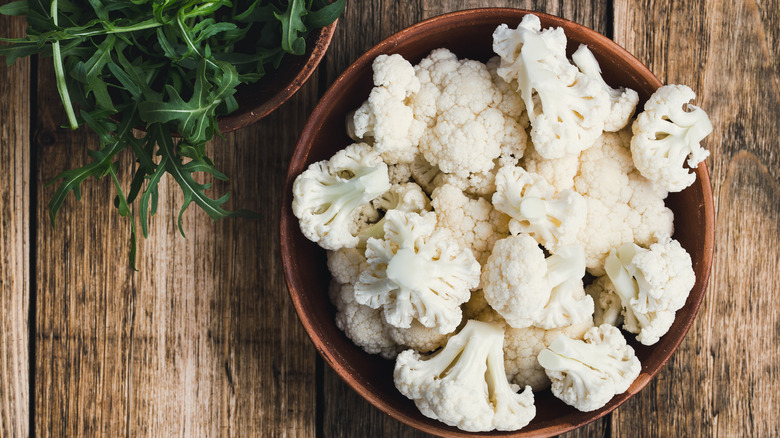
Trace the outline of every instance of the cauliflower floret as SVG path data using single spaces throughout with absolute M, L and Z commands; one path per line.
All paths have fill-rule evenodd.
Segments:
M 578 49 L 572 56 L 572 60 L 577 66 L 581 72 L 594 82 L 599 84 L 609 96 L 610 100 L 610 109 L 605 121 L 604 130 L 610 132 L 619 131 L 627 125 L 633 114 L 639 99 L 637 92 L 631 89 L 622 87 L 617 89 L 612 88 L 602 79 L 600 66 L 592 53 L 585 44 L 581 44 Z
M 493 167 L 493 160 L 500 155 L 505 126 L 503 116 L 500 111 L 494 108 L 487 108 L 476 114 L 466 107 L 457 106 L 440 113 L 435 126 L 426 131 L 420 143 L 420 149 L 425 159 L 439 167 L 442 171 L 455 174 L 466 178 L 469 173 L 490 171 Z
M 369 354 L 378 354 L 387 359 L 394 359 L 401 349 L 399 345 L 390 337 L 387 326 L 382 318 L 381 311 L 369 308 L 356 302 L 354 298 L 353 284 L 341 284 L 333 280 L 330 284 L 329 295 L 337 310 L 335 321 L 338 328 L 343 331 L 348 338 Z
M 457 187 L 462 191 L 470 195 L 488 197 L 494 193 L 496 189 L 495 182 L 495 170 L 484 172 L 471 173 L 467 177 L 463 177 L 453 174 L 448 174 L 441 171 L 438 166 L 434 166 L 428 163 L 420 154 L 410 166 L 412 177 L 423 189 L 430 196 L 435 189 L 449 183 Z
M 483 267 L 482 278 L 483 291 L 485 298 L 492 308 L 505 318 L 510 326 L 518 328 L 526 327 L 533 324 L 535 315 L 542 309 L 549 299 L 550 291 L 546 284 L 545 275 L 547 267 L 543 251 L 539 249 L 536 241 L 528 235 L 522 235 L 507 238 L 497 241 L 487 262 Z
M 541 328 L 550 329 L 564 327 L 591 319 L 594 311 L 594 304 L 592 298 L 584 293 L 582 278 L 585 272 L 585 262 L 584 249 L 580 246 L 567 246 L 559 248 L 558 252 L 546 258 L 546 278 L 551 291 L 549 300 L 536 317 L 534 325 Z
M 528 233 L 551 252 L 555 252 L 558 248 L 575 242 L 580 231 L 585 224 L 586 214 L 586 204 L 581 196 L 572 190 L 565 190 L 556 194 L 554 188 L 537 175 L 529 173 L 520 167 L 506 166 L 500 169 L 496 176 L 496 191 L 492 199 L 494 207 L 512 217 L 508 227 L 513 235 Z
M 637 170 L 633 170 L 628 176 L 631 190 L 631 198 L 628 203 L 629 207 L 641 217 L 636 221 L 632 222 L 633 241 L 638 245 L 646 247 L 656 242 L 655 235 L 673 235 L 673 213 L 664 203 L 667 193 L 641 175 Z
M 698 164 L 709 156 L 709 152 L 700 146 L 700 141 L 712 131 L 711 121 L 704 111 L 688 102 L 695 98 L 695 94 L 689 87 L 682 85 L 667 85 L 658 89 L 645 104 L 643 112 L 638 115 L 632 127 L 634 135 L 631 141 L 631 151 L 636 168 L 647 178 L 667 191 L 678 192 L 691 185 L 695 180 L 695 174 L 682 166 L 686 160 L 690 169 L 696 168 Z M 683 108 L 687 104 L 688 112 Z
M 448 229 L 461 247 L 470 248 L 480 265 L 485 263 L 495 242 L 506 235 L 497 232 L 491 220 L 492 205 L 483 198 L 472 199 L 467 196 L 458 188 L 448 183 L 435 189 L 432 196 L 432 205 L 437 214 L 439 227 Z
M 624 310 L 624 323 L 623 328 L 632 333 L 638 333 L 637 340 L 645 345 L 653 345 L 668 331 L 674 321 L 676 311 L 682 308 L 695 282 L 695 277 L 690 256 L 684 248 L 675 240 L 668 236 L 662 236 L 646 250 L 632 243 L 625 244 L 610 253 L 605 264 L 605 269 Z
M 414 67 L 399 54 L 392 55 L 380 55 L 373 61 L 374 85 L 367 101 L 348 118 L 347 123 L 348 132 L 354 140 L 373 140 L 373 145 L 388 164 L 411 162 L 417 153 L 417 146 L 426 125 L 415 118 L 411 102 L 412 96 L 420 91 L 420 82 L 416 77 Z
M 584 289 L 593 299 L 595 304 L 595 308 L 593 320 L 595 325 L 608 324 L 617 327 L 622 323 L 623 319 L 622 314 L 623 310 L 621 301 L 614 287 L 606 275 L 598 278 Z
M 552 392 L 559 399 L 581 411 L 587 412 L 602 408 L 615 394 L 624 393 L 640 373 L 641 365 L 632 348 L 628 346 L 621 332 L 615 327 L 605 324 L 589 329 L 584 336 L 584 341 L 570 339 L 564 335 L 560 335 L 545 349 L 540 352 L 538 360 L 552 381 Z
M 634 169 L 630 152 L 624 145 L 619 135 L 614 133 L 604 133 L 591 148 L 581 153 L 579 160 L 579 168 L 574 181 L 574 187 L 577 192 L 598 199 L 606 204 L 626 203 L 630 200 L 632 192 L 630 187 L 628 174 Z
M 518 329 L 510 327 L 503 318 L 490 307 L 485 307 L 474 319 L 485 322 L 491 322 L 499 324 L 505 330 L 504 345 L 504 366 L 509 381 L 522 387 L 527 385 L 532 387 L 533 391 L 540 391 L 549 387 L 550 381 L 541 365 L 537 361 L 538 354 L 552 342 L 559 334 L 563 334 L 572 339 L 581 339 L 586 331 L 593 326 L 593 321 L 589 318 L 577 324 L 556 329 L 544 329 L 532 326 Z
M 528 424 L 536 414 L 532 389 L 528 385 L 522 393 L 516 393 L 519 387 L 508 382 L 505 374 L 502 347 L 504 333 L 499 325 L 470 320 L 458 334 L 450 338 L 441 351 L 425 359 L 413 350 L 407 350 L 397 356 L 394 374 L 394 381 L 397 389 L 404 395 L 413 400 L 423 415 L 467 431 L 516 430 Z
M 432 211 L 423 215 L 390 209 L 385 216 L 384 239 L 368 238 L 366 253 L 369 268 L 362 272 L 355 286 L 355 301 L 375 309 L 381 308 L 387 322 L 396 327 L 408 328 L 414 318 L 427 327 L 436 327 L 442 334 L 452 332 L 461 321 L 460 305 L 470 298 L 470 290 L 479 284 L 480 266 L 468 249 L 459 247 L 446 230 L 436 228 L 437 216 Z
M 436 166 L 429 163 L 422 155 L 418 155 L 410 165 L 410 168 L 413 180 L 424 190 L 426 194 L 431 195 L 433 191 L 437 186 L 437 177 L 442 174 L 441 170 Z
M 520 123 L 510 117 L 505 117 L 504 134 L 500 147 L 500 154 L 497 160 L 498 167 L 509 165 L 517 165 L 524 155 L 527 148 L 528 138 L 526 132 Z
M 496 86 L 502 94 L 502 100 L 497 107 L 508 117 L 518 121 L 522 128 L 529 127 L 525 105 L 521 97 L 517 92 L 518 87 L 515 79 L 510 83 L 506 81 L 499 75 L 497 71 L 501 63 L 501 58 L 498 56 L 494 56 L 486 63 L 486 67 L 491 75 L 491 77 Z
M 427 96 L 414 101 L 418 119 L 427 121 L 428 128 L 420 140 L 420 150 L 427 161 L 447 173 L 453 173 L 466 178 L 470 173 L 486 172 L 494 168 L 493 160 L 499 156 L 505 135 L 505 122 L 503 113 L 495 107 L 501 102 L 502 96 L 483 63 L 470 60 L 457 60 L 454 54 L 445 49 L 437 49 L 417 65 L 417 75 Z
M 402 346 L 413 349 L 418 352 L 424 353 L 433 351 L 443 346 L 446 342 L 450 335 L 441 333 L 436 329 L 423 326 L 419 321 L 414 320 L 409 328 L 401 328 L 388 325 L 388 334 L 393 341 Z
M 381 239 L 384 235 L 385 213 L 391 210 L 397 210 L 405 212 L 413 212 L 420 213 L 431 209 L 430 201 L 419 185 L 412 183 L 406 183 L 402 184 L 395 184 L 386 192 L 381 196 L 375 199 L 363 209 L 369 211 L 363 213 L 368 220 L 362 221 L 360 230 L 357 234 L 360 240 L 358 247 L 365 248 L 367 239 L 371 237 Z
M 574 178 L 578 172 L 580 163 L 578 154 L 569 154 L 560 158 L 550 159 L 546 159 L 539 155 L 533 147 L 529 147 L 522 161 L 522 166 L 527 172 L 541 176 L 548 183 L 558 192 L 574 188 Z
M 494 83 L 501 93 L 502 98 L 497 107 L 505 115 L 505 133 L 501 148 L 501 154 L 499 158 L 499 165 L 516 164 L 523 156 L 527 147 L 528 139 L 525 129 L 530 124 L 523 100 L 517 92 L 517 84 L 515 80 L 511 85 L 498 75 L 497 70 L 500 64 L 500 58 L 496 56 L 489 60 L 486 66 Z
M 671 234 L 673 215 L 663 202 L 666 192 L 656 187 L 633 168 L 630 152 L 623 137 L 618 133 L 604 133 L 594 145 L 580 155 L 580 168 L 574 180 L 574 188 L 582 194 L 587 205 L 587 219 L 576 240 L 584 246 L 586 251 L 586 265 L 590 273 L 597 276 L 604 276 L 604 262 L 610 250 L 626 242 L 635 242 L 642 245 L 655 243 L 654 234 Z
M 388 166 L 388 171 L 389 179 L 391 184 L 403 184 L 411 181 L 412 176 L 411 169 L 411 163 L 396 163 Z
M 334 280 L 342 284 L 352 284 L 356 283 L 361 272 L 365 270 L 368 266 L 363 249 L 353 248 L 344 248 L 334 251 L 327 251 L 327 266 Z
M 593 312 L 593 300 L 583 292 L 582 279 L 585 270 L 583 249 L 579 247 L 562 247 L 559 252 L 545 259 L 544 254 L 532 237 L 526 235 L 505 238 L 496 242 L 493 251 L 483 269 L 482 282 L 484 296 L 488 303 L 514 328 L 522 328 L 532 325 L 547 329 L 568 326 L 590 318 Z
M 532 127 L 531 138 L 538 153 L 545 158 L 559 158 L 565 155 L 577 153 L 590 147 L 603 130 L 610 108 L 609 96 L 599 83 L 593 81 L 571 64 L 566 57 L 566 36 L 561 28 L 541 30 L 541 24 L 538 16 L 527 14 L 516 29 L 511 29 L 504 23 L 493 32 L 493 49 L 501 58 L 501 65 L 496 72 L 507 82 L 517 81 L 518 89 L 524 101 Z
M 495 180 L 495 171 L 492 170 L 488 172 L 471 173 L 468 178 L 463 178 L 453 174 L 440 173 L 434 181 L 435 187 L 441 187 L 446 184 L 454 185 L 459 188 L 463 192 L 473 196 L 489 197 L 496 191 Z
M 457 56 L 447 49 L 441 48 L 433 51 L 415 66 L 415 73 L 421 84 L 420 92 L 413 99 L 413 105 L 415 116 L 426 124 L 426 126 L 431 127 L 435 125 L 437 113 L 439 112 L 437 103 L 441 94 L 441 85 L 447 76 L 456 72 L 460 66 Z
M 360 241 L 356 235 L 358 228 L 358 222 L 355 217 L 358 209 L 390 189 L 387 166 L 370 146 L 364 143 L 351 145 L 335 154 L 330 160 L 314 163 L 297 177 L 293 185 L 293 194 L 292 209 L 299 222 L 301 230 L 306 237 L 326 249 L 331 250 L 347 247 L 355 247 Z
M 633 235 L 632 226 L 639 223 L 639 215 L 626 204 L 621 203 L 615 204 L 604 203 L 600 199 L 584 196 L 587 207 L 587 213 L 586 224 L 581 230 L 576 241 L 585 248 L 586 264 L 587 271 L 594 276 L 604 275 L 604 263 L 611 250 L 625 242 L 633 241 Z

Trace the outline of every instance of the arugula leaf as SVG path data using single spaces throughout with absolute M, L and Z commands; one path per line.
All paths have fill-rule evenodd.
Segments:
M 237 72 L 232 65 L 222 62 L 215 63 L 223 69 L 216 77 L 217 83 L 212 85 L 206 77 L 206 67 L 205 62 L 201 62 L 198 67 L 192 96 L 189 101 L 184 101 L 174 87 L 165 86 L 170 101 L 147 101 L 139 104 L 141 119 L 147 123 L 155 123 L 176 122 L 176 126 L 179 133 L 191 143 L 201 143 L 211 139 L 216 128 L 215 112 L 217 108 L 228 96 L 232 96 L 239 81 Z
M 16 1 L 8 3 L 4 5 L 0 6 L 0 14 L 12 16 L 19 16 L 27 14 L 29 8 L 27 0 L 23 0 L 21 1 Z
M 185 236 L 182 225 L 182 215 L 192 201 L 198 205 L 214 220 L 229 217 L 258 217 L 256 213 L 246 210 L 230 211 L 224 210 L 221 206 L 229 199 L 229 193 L 217 199 L 213 199 L 204 193 L 212 185 L 197 183 L 191 175 L 195 172 L 206 172 L 219 178 L 225 178 L 222 174 L 218 173 L 212 166 L 202 160 L 193 160 L 184 165 L 174 151 L 174 145 L 169 133 L 165 131 L 161 124 L 154 124 L 151 129 L 151 133 L 158 141 L 160 153 L 163 158 L 163 163 L 168 173 L 172 175 L 184 193 L 184 202 L 179 213 L 177 222 L 181 235 Z
M 21 58 L 34 54 L 53 58 L 56 85 L 71 128 L 87 124 L 100 138 L 100 148 L 88 152 L 91 161 L 81 167 L 62 172 L 47 184 L 59 184 L 47 207 L 53 227 L 59 210 L 70 193 L 80 200 L 82 183 L 92 176 L 96 178 L 110 177 L 116 190 L 113 205 L 121 216 L 129 219 L 131 228 L 130 263 L 135 270 L 136 240 L 135 213 L 140 220 L 142 236 L 148 237 L 148 225 L 157 208 L 159 183 L 166 174 L 171 175 L 183 192 L 185 200 L 177 219 L 181 232 L 182 214 L 193 202 L 215 220 L 225 217 L 257 217 L 255 213 L 244 210 L 230 211 L 224 208 L 228 195 L 212 198 L 206 194 L 211 184 L 197 182 L 192 174 L 205 173 L 217 180 L 227 179 L 207 155 L 206 143 L 219 133 L 217 119 L 239 107 L 234 96 L 239 85 L 261 81 L 267 71 L 278 67 L 285 54 L 304 54 L 306 47 L 306 38 L 312 30 L 334 21 L 344 8 L 344 0 L 330 4 L 325 0 L 213 0 L 206 2 L 187 0 L 21 0 L 0 6 L 0 15 L 25 15 L 28 27 L 25 38 L 1 38 L 0 53 L 9 65 Z M 125 192 L 120 183 L 119 156 L 129 150 L 135 157 L 129 189 Z M 133 128 L 146 125 L 146 133 L 136 137 Z M 139 197 L 141 205 L 135 209 L 131 206 Z
M 302 0 L 291 0 L 288 4 L 287 10 L 284 13 L 274 12 L 274 16 L 282 23 L 282 35 L 281 46 L 284 51 L 296 55 L 301 55 L 305 53 L 305 40 L 302 35 L 307 29 L 303 22 L 302 18 L 307 12 Z
M 319 28 L 324 27 L 335 21 L 343 12 L 345 7 L 345 0 L 337 0 L 315 11 L 310 11 L 306 16 L 305 22 L 308 27 L 313 28 Z

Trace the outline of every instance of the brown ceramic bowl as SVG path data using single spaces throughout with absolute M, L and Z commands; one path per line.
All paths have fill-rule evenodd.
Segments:
M 372 85 L 372 60 L 379 54 L 399 53 L 415 64 L 437 47 L 447 47 L 459 56 L 486 61 L 491 55 L 491 38 L 493 30 L 503 22 L 514 28 L 529 11 L 510 9 L 481 9 L 457 12 L 433 18 L 401 31 L 377 45 L 361 57 L 338 78 L 318 104 L 305 127 L 290 164 L 285 189 L 285 201 L 281 221 L 281 243 L 285 275 L 293 302 L 307 332 L 324 359 L 353 389 L 378 408 L 397 419 L 422 431 L 443 436 L 468 436 L 473 435 L 422 416 L 413 403 L 395 389 L 392 379 L 393 362 L 365 353 L 344 336 L 334 324 L 335 311 L 328 298 L 327 290 L 330 277 L 326 265 L 325 251 L 303 237 L 291 209 L 293 179 L 314 162 L 326 159 L 351 142 L 345 131 L 345 115 L 366 100 Z M 697 280 L 684 308 L 680 310 L 670 331 L 655 345 L 648 347 L 638 344 L 631 335 L 627 337 L 642 364 L 641 374 L 626 392 L 616 396 L 602 409 L 592 412 L 580 412 L 555 398 L 549 390 L 536 394 L 537 417 L 525 428 L 516 432 L 493 432 L 479 435 L 529 437 L 558 435 L 604 416 L 642 389 L 667 361 L 678 346 L 692 323 L 705 292 L 712 260 L 714 236 L 714 211 L 708 171 L 702 163 L 696 170 L 697 180 L 690 188 L 668 197 L 667 204 L 675 214 L 675 236 L 691 255 Z M 650 71 L 630 54 L 609 39 L 580 25 L 557 17 L 536 13 L 540 17 L 543 27 L 559 26 L 564 28 L 572 52 L 581 42 L 588 45 L 600 63 L 604 78 L 613 86 L 622 85 L 635 89 L 643 102 L 662 84 Z
M 325 53 L 330 43 L 337 25 L 338 20 L 333 23 L 310 34 L 306 41 L 307 50 L 303 56 L 294 56 L 288 55 L 284 57 L 278 69 L 271 71 L 257 83 L 239 86 L 235 95 L 239 109 L 218 119 L 219 128 L 221 133 L 226 133 L 250 125 L 269 114 L 285 102 L 300 89 L 317 67 Z

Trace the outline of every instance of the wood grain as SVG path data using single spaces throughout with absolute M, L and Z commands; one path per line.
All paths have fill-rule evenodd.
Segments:
M 236 195 L 227 208 L 248 208 L 262 213 L 260 220 L 226 220 L 215 224 L 198 208 L 190 208 L 184 216 L 186 239 L 180 236 L 174 222 L 183 198 L 177 185 L 170 179 L 161 184 L 159 211 L 152 221 L 149 239 L 140 242 L 138 273 L 127 269 L 129 223 L 119 217 L 112 206 L 113 189 L 108 181 L 87 180 L 82 203 L 69 198 L 58 217 L 56 230 L 48 225 L 45 205 L 55 188 L 40 186 L 37 194 L 39 229 L 36 332 L 36 428 L 39 436 L 313 436 L 315 422 L 314 353 L 290 305 L 279 263 L 278 228 L 282 182 L 297 135 L 316 99 L 316 76 L 288 103 L 266 120 L 211 144 L 212 156 L 218 167 L 235 180 L 215 185 L 214 194 L 230 191 Z M 40 109 L 35 147 L 39 159 L 37 180 L 43 183 L 60 171 L 86 162 L 86 148 L 97 148 L 95 137 L 85 130 L 69 132 L 57 128 L 63 119 L 51 80 L 51 67 L 42 65 L 39 79 Z M 124 156 L 120 170 L 122 184 L 129 184 L 130 157 Z
M 60 210 L 55 229 L 50 223 L 46 204 L 57 187 L 44 185 L 62 171 L 87 162 L 87 149 L 98 149 L 97 137 L 85 129 L 70 131 L 60 127 L 65 119 L 53 80 L 54 74 L 51 58 L 42 58 L 39 65 L 36 131 L 33 140 L 35 150 L 37 187 L 36 200 L 37 221 L 36 272 L 35 359 L 35 428 L 38 436 L 84 436 L 125 430 L 127 426 L 127 403 L 128 355 L 131 335 L 127 324 L 133 290 L 133 277 L 127 265 L 129 225 L 114 212 L 111 203 L 114 192 L 110 181 L 89 179 L 82 187 L 83 201 L 78 203 L 71 195 Z M 120 167 L 123 183 L 129 181 L 126 174 L 130 163 L 125 159 Z
M 780 155 L 776 144 L 780 117 L 777 33 L 780 5 L 773 1 L 760 5 L 754 2 L 636 2 L 620 1 L 615 3 L 615 40 L 648 65 L 664 82 L 689 84 L 698 94 L 697 103 L 708 110 L 715 130 L 703 144 L 712 152 L 708 161 L 716 206 L 716 245 L 713 272 L 699 316 L 681 346 L 664 369 L 639 396 L 632 399 L 613 416 L 613 432 L 619 436 L 778 436 L 780 424 L 776 417 L 778 384 L 778 302 L 773 291 L 778 288 L 778 227 L 780 223 Z M 635 32 L 641 26 L 654 30 L 643 33 Z
M 21 60 L 11 67 L 7 67 L 4 61 L 0 67 L 0 158 L 0 437 L 24 437 L 29 435 L 29 356 L 28 321 L 30 290 L 29 236 L 30 190 L 29 115 L 30 107 L 29 90 L 30 60 Z M 0 27 L 8 36 L 20 36 L 24 34 L 25 23 L 23 19 L 0 16 Z

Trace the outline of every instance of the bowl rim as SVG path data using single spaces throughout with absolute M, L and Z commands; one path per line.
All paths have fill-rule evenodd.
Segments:
M 321 130 L 333 96 L 340 91 L 341 84 L 357 70 L 372 62 L 375 57 L 389 52 L 402 41 L 417 36 L 436 23 L 459 24 L 462 20 L 477 16 L 519 20 L 525 15 L 532 14 L 539 16 L 547 26 L 564 27 L 586 34 L 612 55 L 617 55 L 635 70 L 652 79 L 649 85 L 656 90 L 664 84 L 639 60 L 617 43 L 592 29 L 567 19 L 540 12 L 516 8 L 476 8 L 447 13 L 427 19 L 398 31 L 371 48 L 345 69 L 322 96 L 306 123 L 290 161 L 284 191 L 280 225 L 281 251 L 285 279 L 290 296 L 300 321 L 319 354 L 353 390 L 379 410 L 401 422 L 418 430 L 439 436 L 473 437 L 485 433 L 472 433 L 453 428 L 442 423 L 437 428 L 409 417 L 376 395 L 345 371 L 344 367 L 332 359 L 327 347 L 328 343 L 317 333 L 310 320 L 304 317 L 302 300 L 295 291 L 302 288 L 292 270 L 294 255 L 289 244 L 288 229 L 298 230 L 297 220 L 292 213 L 291 207 L 293 182 L 298 175 L 293 173 L 295 164 L 305 163 L 310 150 L 308 146 Z M 704 268 L 703 278 L 697 278 L 697 284 L 701 283 L 701 290 L 692 290 L 687 305 L 691 305 L 691 312 L 683 317 L 680 335 L 671 345 L 671 352 L 653 368 L 641 373 L 627 391 L 613 397 L 607 405 L 597 411 L 587 412 L 581 421 L 539 429 L 533 431 L 487 432 L 491 436 L 536 437 L 548 437 L 570 431 L 601 418 L 615 409 L 646 386 L 669 360 L 684 339 L 697 314 L 707 289 L 713 261 L 715 228 L 714 203 L 708 169 L 702 161 L 694 171 L 702 187 L 705 232 L 703 242 L 702 261 Z M 289 226 L 292 220 L 295 226 Z
M 290 81 L 270 98 L 254 108 L 240 112 L 236 111 L 218 118 L 219 133 L 225 134 L 251 125 L 276 110 L 290 98 L 303 86 L 318 67 L 330 44 L 339 20 L 337 18 L 333 23 L 316 30 L 314 44 L 304 65 Z

